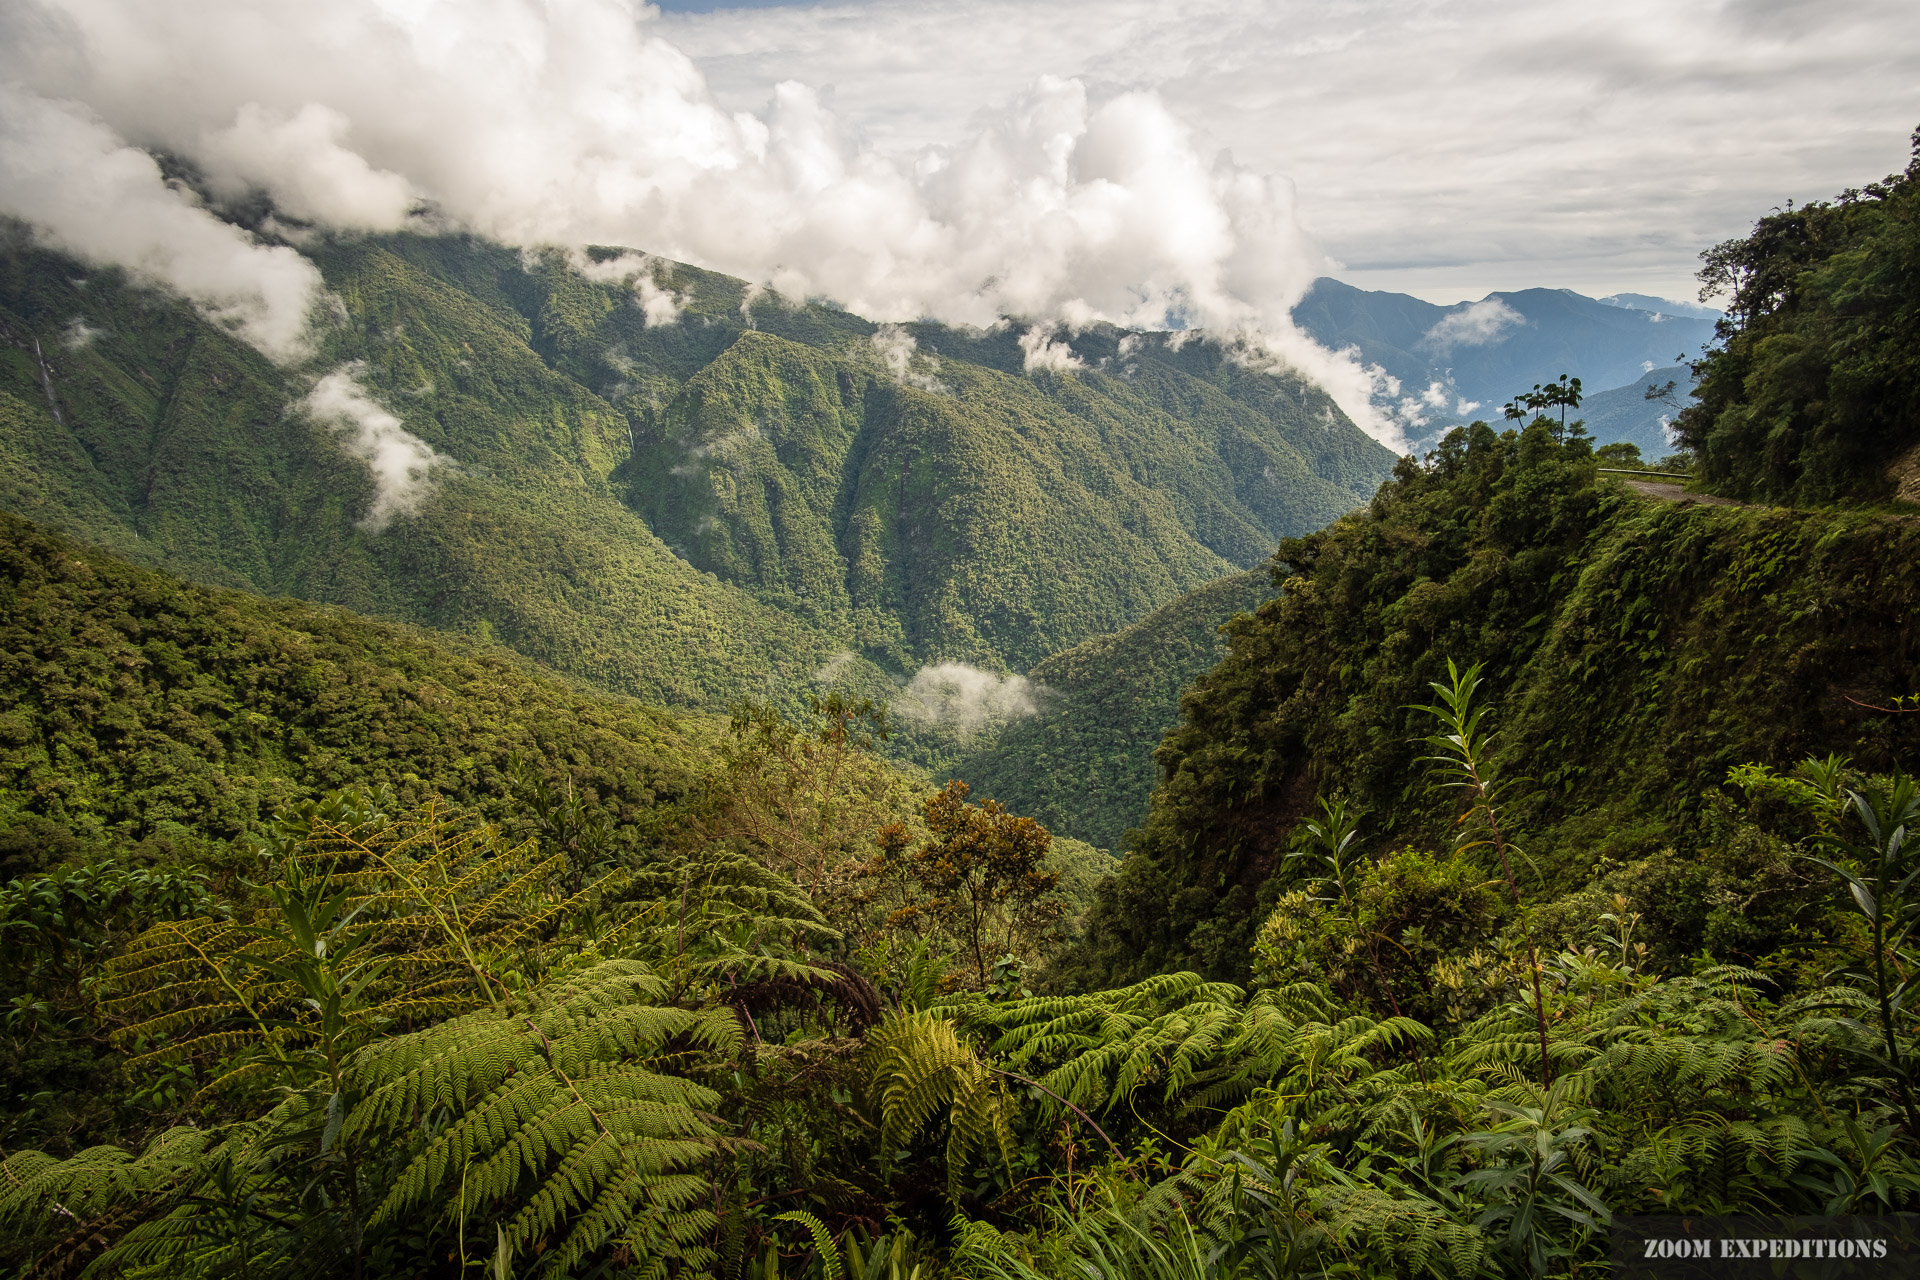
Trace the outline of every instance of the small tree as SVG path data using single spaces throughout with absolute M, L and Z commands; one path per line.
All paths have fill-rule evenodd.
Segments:
M 873 752 L 888 735 L 885 708 L 865 699 L 851 700 L 837 693 L 808 699 L 806 717 L 796 724 L 764 704 L 742 702 L 735 709 L 728 738 L 721 744 L 725 761 L 724 792 L 707 829 L 711 837 L 741 839 L 764 864 L 787 875 L 818 904 L 846 893 L 862 863 L 860 855 L 878 831 L 910 802 L 896 775 Z
M 1011 950 L 1017 935 L 1033 933 L 1058 918 L 1063 908 L 1057 892 L 1060 875 L 1043 867 L 1051 846 L 1051 833 L 1037 821 L 1013 815 L 993 800 L 977 806 L 968 802 L 969 786 L 955 779 L 927 801 L 924 818 L 932 839 L 905 859 L 908 870 L 925 899 L 895 912 L 894 923 L 906 923 L 923 914 L 947 928 L 973 964 L 980 987 L 987 987 L 994 957 Z
M 1884 1055 L 1873 1055 L 1892 1081 L 1907 1126 L 1909 1141 L 1920 1141 L 1920 1106 L 1916 1108 L 1913 1063 L 1902 1047 L 1902 1030 L 1911 1024 L 1913 954 L 1906 947 L 1920 921 L 1920 897 L 1914 890 L 1920 879 L 1920 859 L 1916 859 L 1909 839 L 1920 820 L 1920 783 L 1897 773 L 1887 786 L 1846 792 L 1847 806 L 1863 838 L 1823 831 L 1815 841 L 1834 856 L 1808 859 L 1836 874 L 1848 889 L 1851 904 L 1865 919 L 1870 930 L 1869 970 L 1847 975 L 1873 998 Z M 1810 761 L 1816 779 L 1838 778 L 1838 767 L 1830 756 L 1823 773 L 1820 762 Z
M 1563 373 L 1557 381 L 1535 385 L 1531 392 L 1523 392 L 1502 407 L 1505 419 L 1519 422 L 1524 421 L 1528 413 L 1534 413 L 1544 417 L 1549 410 L 1556 408 L 1560 410 L 1556 438 L 1564 438 L 1567 429 L 1566 409 L 1579 407 L 1583 399 L 1581 379 Z

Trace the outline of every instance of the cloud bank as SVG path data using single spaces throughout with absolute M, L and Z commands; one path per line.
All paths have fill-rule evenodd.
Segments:
M 288 217 L 350 229 L 458 226 L 516 245 L 625 244 L 765 283 L 788 297 L 825 296 L 880 322 L 929 318 L 986 326 L 1011 315 L 1030 325 L 1198 327 L 1236 336 L 1264 361 L 1316 376 L 1367 431 L 1395 443 L 1398 429 L 1362 393 L 1370 375 L 1350 356 L 1322 351 L 1291 326 L 1290 308 L 1328 263 L 1298 226 L 1291 186 L 1204 145 L 1157 92 L 1039 74 L 946 139 L 904 155 L 878 150 L 805 83 L 783 78 L 756 109 L 727 109 L 650 8 L 623 0 L 346 0 L 323 6 L 242 0 L 19 0 L 0 22 L 0 69 L 39 118 L 87 134 L 85 156 L 135 169 L 140 147 L 166 151 L 198 165 L 216 194 L 263 190 Z M 191 254 L 154 273 L 291 358 L 299 329 L 286 323 L 299 258 L 224 231 L 230 258 L 263 268 L 242 285 L 195 276 Z M 4 204 L 49 226 L 76 216 L 67 172 L 43 158 L 40 167 L 7 165 Z M 157 209 L 196 212 L 149 167 L 136 181 Z M 670 320 L 671 297 L 644 271 L 634 277 L 650 322 Z M 1065 368 L 1072 352 L 1044 341 L 1029 360 Z M 94 217 L 94 241 L 130 220 L 107 213 Z
M 920 667 L 891 707 L 895 714 L 913 722 L 940 727 L 965 741 L 982 731 L 1039 713 L 1037 697 L 1044 691 L 1019 674 L 1002 677 L 964 663 L 948 662 Z
M 290 247 L 260 245 L 249 234 L 206 213 L 190 194 L 166 182 L 151 155 L 130 145 L 77 104 L 55 101 L 0 83 L 0 210 L 27 221 L 46 243 L 96 266 L 121 266 L 144 281 L 169 288 L 194 302 L 207 316 L 279 363 L 293 363 L 311 354 L 307 320 L 323 289 L 318 269 Z
M 983 101 L 1005 100 L 1041 74 L 1152 92 L 1189 127 L 1203 155 L 1225 148 L 1247 169 L 1287 174 L 1300 186 L 1302 222 L 1356 286 L 1410 292 L 1444 305 L 1498 291 L 1543 286 L 1692 298 L 1699 250 L 1747 230 L 1757 217 L 1788 199 L 1821 199 L 1904 166 L 1920 105 L 1920 7 L 1907 0 L 1780 0 L 1698 3 L 1626 0 L 1603 6 L 1560 0 L 1192 0 L 1175 6 L 1154 0 L 871 0 L 669 15 L 660 28 L 703 69 L 723 107 L 758 108 L 767 85 L 792 76 L 835 86 L 835 112 L 886 151 L 908 153 L 955 136 Z

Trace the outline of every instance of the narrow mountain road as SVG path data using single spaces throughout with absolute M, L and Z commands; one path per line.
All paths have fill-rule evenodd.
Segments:
M 1640 479 L 1627 479 L 1622 482 L 1632 491 L 1654 500 L 1667 502 L 1738 506 L 1745 505 L 1724 497 L 1688 492 L 1675 483 Z

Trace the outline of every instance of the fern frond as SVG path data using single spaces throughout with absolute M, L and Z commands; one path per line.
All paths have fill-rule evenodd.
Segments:
M 883 1149 L 892 1151 L 915 1139 L 944 1108 L 948 1114 L 947 1161 L 950 1183 L 955 1185 L 972 1153 L 992 1148 L 1010 1166 L 1013 1146 L 1013 1105 L 999 1081 L 961 1038 L 954 1023 L 931 1012 L 896 1015 L 869 1037 L 870 1080 L 881 1101 Z
M 348 1134 L 405 1129 L 429 1111 L 444 1110 L 451 1120 L 402 1171 L 372 1219 L 382 1223 L 444 1200 L 463 1172 L 467 1202 L 521 1205 L 503 1230 L 514 1251 L 557 1237 L 541 1265 L 562 1274 L 617 1236 L 639 1230 L 692 1231 L 701 1218 L 691 1207 L 712 1194 L 708 1178 L 693 1171 L 726 1145 L 710 1113 L 720 1096 L 706 1087 L 657 1069 L 671 1043 L 729 1055 L 740 1047 L 739 1025 L 725 1008 L 693 1011 L 658 1005 L 665 987 L 650 969 L 634 961 L 607 961 L 506 1007 L 479 1010 L 431 1028 L 370 1045 L 351 1063 L 350 1078 L 364 1096 L 344 1124 Z

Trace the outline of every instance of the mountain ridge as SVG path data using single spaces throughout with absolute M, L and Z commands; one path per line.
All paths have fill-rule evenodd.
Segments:
M 0 506 L 206 582 L 338 603 L 368 613 L 497 639 L 555 670 L 664 705 L 717 707 L 745 695 L 795 698 L 837 654 L 847 686 L 882 697 L 923 662 L 960 659 L 993 670 L 1024 669 L 1084 639 L 1122 627 L 1189 590 L 1264 559 L 1276 539 L 1313 528 L 1365 500 L 1393 461 L 1317 390 L 1290 376 L 1248 372 L 1202 338 L 1083 332 L 1072 372 L 1026 372 L 1011 329 L 973 333 L 927 324 L 886 329 L 828 306 L 792 303 L 717 274 L 622 251 L 520 253 L 468 237 L 403 235 L 321 239 L 307 247 L 339 306 L 316 365 L 281 371 L 179 302 L 38 248 L 15 226 L 0 246 L 0 319 L 12 341 L 0 370 Z M 424 505 L 379 533 L 361 526 L 375 483 L 338 434 L 300 406 L 316 367 L 345 373 L 438 457 Z
M 1565 374 L 1582 379 L 1588 396 L 1637 383 L 1648 371 L 1685 362 L 1714 336 L 1713 317 L 1652 312 L 1585 297 L 1570 290 L 1542 288 L 1490 293 L 1478 301 L 1442 306 L 1407 295 L 1363 290 L 1322 276 L 1294 309 L 1295 323 L 1332 350 L 1354 347 L 1363 363 L 1377 366 L 1392 380 L 1375 401 L 1402 422 L 1417 451 L 1433 445 L 1448 428 L 1479 418 L 1499 420 L 1502 405 L 1517 393 Z M 1614 412 L 1598 442 L 1649 439 L 1657 433 L 1660 405 L 1636 415 Z

